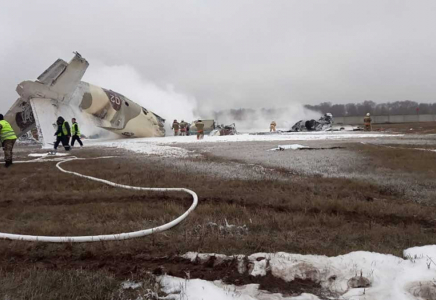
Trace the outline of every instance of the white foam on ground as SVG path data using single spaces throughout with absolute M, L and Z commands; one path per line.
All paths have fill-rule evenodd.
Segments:
M 361 300 L 418 300 L 424 287 L 433 289 L 436 296 L 436 265 L 428 266 L 428 260 L 424 258 L 405 259 L 391 255 L 359 251 L 335 257 L 293 254 L 281 252 L 277 253 L 258 253 L 247 257 L 249 262 L 252 266 L 244 276 L 263 276 L 269 272 L 274 276 L 288 282 L 296 278 L 307 279 L 317 282 L 330 294 L 323 295 L 323 299 L 334 295 L 334 299 Z M 259 290 L 259 286 L 255 284 L 240 286 L 228 285 L 218 281 L 211 282 L 198 279 L 189 280 L 168 276 L 161 276 L 161 283 L 164 292 L 169 294 L 166 299 L 188 299 L 193 300 L 212 299 L 234 300 L 238 299 L 263 300 L 269 299 L 274 300 L 312 300 L 319 299 L 316 295 L 304 294 L 295 297 L 290 297 Z M 412 255 L 419 254 L 436 256 L 436 246 L 415 247 L 405 250 L 405 254 Z M 364 288 L 351 288 L 348 281 L 355 276 L 363 276 L 371 282 L 371 286 Z M 202 259 L 216 254 L 199 254 L 191 252 L 183 256 L 188 259 L 196 260 L 198 255 Z
M 88 143 L 90 145 L 96 145 L 121 148 L 139 153 L 173 157 L 188 157 L 194 153 L 176 146 L 178 144 L 201 143 L 218 143 L 222 142 L 229 143 L 233 142 L 280 141 L 302 141 L 325 140 L 336 140 L 353 139 L 391 137 L 397 137 L 403 135 L 391 134 L 367 133 L 326 132 L 313 132 L 309 133 L 305 132 L 303 133 L 286 133 L 278 134 L 258 135 L 242 134 L 230 136 L 205 136 L 203 140 L 197 140 L 196 136 L 170 136 L 157 138 L 122 139 L 103 141 L 96 141 Z
M 66 156 L 70 154 L 66 153 L 58 153 L 54 154 L 44 153 L 32 153 L 27 156 L 32 157 L 40 157 L 51 156 L 49 157 L 54 156 Z

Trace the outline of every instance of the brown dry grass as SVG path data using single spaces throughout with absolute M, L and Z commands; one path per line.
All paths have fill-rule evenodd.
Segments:
M 413 134 L 418 133 L 425 134 L 436 133 L 436 122 L 415 122 L 413 123 L 409 123 L 387 124 L 373 124 L 373 127 L 372 125 L 374 131 L 389 131 L 405 133 L 409 133 Z
M 263 180 L 219 180 L 205 173 L 188 173 L 181 168 L 163 168 L 159 159 L 130 154 L 111 159 L 70 162 L 62 165 L 67 169 L 129 185 L 163 187 L 187 187 L 197 192 L 200 199 L 199 207 L 180 225 L 169 231 L 136 240 L 87 244 L 49 244 L 0 241 L 0 266 L 11 282 L 16 282 L 15 273 L 20 279 L 36 265 L 45 270 L 95 270 L 112 274 L 119 279 L 144 276 L 152 257 L 171 256 L 189 251 L 212 252 L 228 254 L 245 254 L 282 251 L 305 254 L 339 255 L 357 250 L 363 250 L 402 255 L 402 250 L 408 247 L 436 243 L 434 216 L 436 208 L 405 201 L 399 192 L 376 184 L 356 180 L 298 176 L 277 170 L 286 180 L 281 181 Z M 13 233 L 51 235 L 82 235 L 115 233 L 147 228 L 168 222 L 189 207 L 191 199 L 186 195 L 140 192 L 118 189 L 61 173 L 54 168 L 55 162 L 15 166 L 7 171 L 1 168 L 0 231 Z M 366 171 L 371 172 L 375 167 L 414 172 L 422 175 L 424 166 L 434 167 L 433 156 L 422 155 L 423 162 L 411 167 L 398 161 L 410 161 L 414 154 L 388 153 L 389 149 L 377 151 L 368 146 L 358 148 L 374 161 Z M 212 222 L 224 225 L 225 219 L 231 224 L 248 226 L 248 231 L 221 230 L 208 224 Z M 83 150 L 79 155 L 91 157 L 113 153 L 111 149 Z M 208 155 L 201 163 L 221 160 Z M 5 291 L 0 284 L 0 294 Z M 61 280 L 69 280 L 68 274 Z

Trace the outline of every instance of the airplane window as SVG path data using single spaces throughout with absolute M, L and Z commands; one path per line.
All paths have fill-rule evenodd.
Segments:
M 125 105 L 128 106 L 129 106 L 129 104 L 126 100 L 125 102 Z

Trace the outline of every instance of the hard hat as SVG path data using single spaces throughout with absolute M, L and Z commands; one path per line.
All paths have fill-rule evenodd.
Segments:
M 367 113 L 366 116 L 370 116 L 370 113 Z

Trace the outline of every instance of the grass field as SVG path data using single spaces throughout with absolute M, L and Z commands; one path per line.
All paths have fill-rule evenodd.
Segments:
M 176 257 L 190 251 L 230 254 L 245 254 L 283 251 L 292 253 L 328 255 L 333 256 L 359 250 L 402 255 L 402 250 L 409 247 L 436 243 L 435 205 L 433 197 L 436 161 L 435 152 L 391 148 L 347 142 L 343 151 L 361 158 L 354 164 L 348 159 L 342 171 L 351 175 L 325 176 L 294 170 L 291 166 L 280 164 L 263 164 L 210 152 L 195 158 L 166 158 L 140 155 L 110 148 L 92 148 L 79 151 L 80 157 L 118 156 L 110 159 L 75 161 L 62 164 L 66 169 L 133 186 L 168 187 L 186 187 L 197 192 L 200 202 L 196 210 L 183 222 L 172 230 L 136 240 L 82 244 L 49 244 L 0 240 L 0 295 L 8 295 L 9 299 L 125 299 L 135 296 L 120 290 L 120 282 L 130 279 L 143 280 L 146 288 L 152 290 L 156 287 L 149 274 L 162 265 L 167 272 L 182 277 L 189 268 L 197 268 L 194 276 L 212 278 L 210 269 L 201 270 Z M 191 203 L 191 197 L 176 193 L 168 194 L 122 190 L 62 173 L 57 170 L 54 162 L 18 164 L 7 170 L 1 167 L 0 232 L 40 235 L 93 235 L 125 232 L 148 228 L 168 222 L 184 212 Z M 20 148 L 19 154 L 23 157 L 33 149 Z M 299 155 L 288 152 L 281 159 Z M 324 157 L 321 150 L 315 156 Z M 236 227 L 226 227 L 226 222 Z M 50 294 L 55 289 L 57 294 Z

